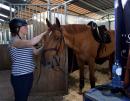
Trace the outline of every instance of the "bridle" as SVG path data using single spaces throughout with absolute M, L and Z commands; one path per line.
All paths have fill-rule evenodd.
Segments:
M 65 72 L 61 67 L 60 62 L 62 61 L 60 55 L 59 56 L 61 45 L 62 47 L 62 43 L 65 47 L 65 42 L 63 34 L 61 27 L 58 31 L 60 32 L 60 36 L 57 37 L 59 38 L 56 38 L 57 43 L 55 47 L 53 48 L 46 48 L 48 43 L 49 43 L 49 38 L 47 41 L 46 39 L 46 44 L 42 54 L 42 58 L 41 61 L 42 59 L 42 63 L 45 67 L 52 68 L 54 70 L 59 71 L 59 70 L 63 72 Z M 55 56 L 54 54 L 48 63 L 45 58 L 45 54 L 48 52 L 53 52 L 54 50 L 55 54 Z M 47 37 L 52 38 L 50 36 Z M 56 30 L 58 29 L 53 29 Z

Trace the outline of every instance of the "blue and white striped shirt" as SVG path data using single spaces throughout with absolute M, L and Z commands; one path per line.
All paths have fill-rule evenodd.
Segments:
M 16 76 L 22 75 L 30 73 L 34 71 L 35 65 L 33 53 L 33 48 L 20 48 L 10 47 L 9 49 L 11 57 L 12 65 L 12 73 L 15 77 Z

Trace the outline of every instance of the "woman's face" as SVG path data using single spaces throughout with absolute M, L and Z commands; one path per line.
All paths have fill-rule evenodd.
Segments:
M 21 28 L 20 26 L 20 31 L 18 31 L 24 35 L 26 35 L 28 32 L 28 27 L 26 26 L 22 26 Z

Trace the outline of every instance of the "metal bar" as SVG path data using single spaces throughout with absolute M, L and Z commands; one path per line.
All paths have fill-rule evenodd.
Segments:
M 15 11 L 12 16 L 13 17 L 19 12 Z M 14 7 L 15 10 L 16 8 L 16 6 L 14 5 L 13 4 L 12 9 Z
M 38 14 L 39 18 L 39 26 L 40 24 L 39 29 L 39 35 L 41 32 L 41 13 Z M 40 12 L 41 12 L 41 11 L 40 10 Z
M 11 10 L 12 6 L 10 3 L 10 21 L 12 18 L 12 8 Z
M 20 7 L 20 17 L 23 18 L 22 15 L 22 4 Z
M 34 22 L 35 18 L 34 20 L 34 13 L 32 18 L 32 22 L 33 30 L 32 28 L 33 32 L 33 38 L 35 35 L 34 36 L 35 29 Z
M 64 8 L 65 20 L 65 24 L 67 24 L 67 4 L 65 4 Z
M 36 37 L 38 34 L 38 21 L 39 19 L 38 14 L 37 10 L 38 12 L 37 7 L 36 5 L 36 26 L 37 24 L 36 29 Z
M 44 21 L 44 13 L 43 13 L 44 11 L 42 12 L 42 20 Z M 44 9 L 43 9 L 44 10 Z
M 17 6 L 21 5 L 30 6 L 40 6 L 40 5 L 44 6 L 48 6 L 48 4 L 14 4 L 12 5 L 17 5 Z M 50 4 L 50 6 L 58 6 L 59 4 L 54 4 Z M 60 4 L 61 5 L 62 5 L 64 4 Z M 72 1 L 74 0 L 70 0 Z
M 28 39 L 31 39 L 31 33 L 30 29 L 31 29 L 29 24 L 28 23 L 29 27 L 28 25 L 29 28 L 29 32 Z M 30 9 L 29 7 L 29 11 L 30 13 Z M 27 8 L 27 7 L 26 6 L 26 8 Z
M 59 19 L 59 9 L 57 7 L 57 16 Z
M 61 19 L 60 17 L 61 21 L 61 24 L 63 24 L 62 17 L 63 13 L 62 15 L 62 10 L 63 6 L 61 6 L 60 9 L 60 15 Z
M 27 11 L 27 7 L 25 5 L 23 10 L 26 11 Z M 24 17 L 24 14 L 23 15 Z
M 50 3 L 51 5 L 51 0 L 48 0 L 48 9 L 47 7 L 48 11 L 47 9 L 48 13 L 47 11 L 48 17 L 48 18 L 51 22 L 51 10 Z
M 20 9 L 19 8 L 21 7 L 17 6 L 18 8 L 18 12 L 17 17 L 21 17 L 19 16 L 20 14 Z

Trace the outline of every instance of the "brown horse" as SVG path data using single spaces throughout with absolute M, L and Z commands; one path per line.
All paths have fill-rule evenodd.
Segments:
M 80 92 L 82 92 L 82 88 L 84 87 L 84 65 L 87 63 L 89 67 L 89 76 L 91 87 L 95 87 L 95 75 L 94 77 L 95 69 L 95 60 L 97 56 L 97 51 L 98 53 L 98 58 L 111 57 L 115 49 L 114 48 L 114 31 L 108 31 L 109 34 L 111 38 L 111 42 L 107 44 L 105 44 L 105 48 L 100 49 L 99 53 L 98 50 L 100 43 L 99 43 L 94 39 L 91 28 L 90 26 L 83 24 L 76 24 L 60 25 L 60 23 L 58 19 L 56 19 L 56 24 L 54 24 L 52 25 L 47 19 L 47 23 L 48 27 L 52 30 L 52 33 L 50 35 L 46 35 L 45 44 L 45 51 L 46 49 L 49 50 L 49 49 L 51 50 L 50 53 L 46 54 L 45 53 L 47 60 L 50 56 L 54 56 L 57 52 L 61 46 L 60 47 L 61 43 L 64 44 L 73 49 L 76 55 L 77 61 L 80 68 L 79 67 L 80 73 L 79 71 L 80 79 L 80 83 L 79 88 L 80 86 Z M 62 49 L 60 50 L 63 50 L 63 46 Z

